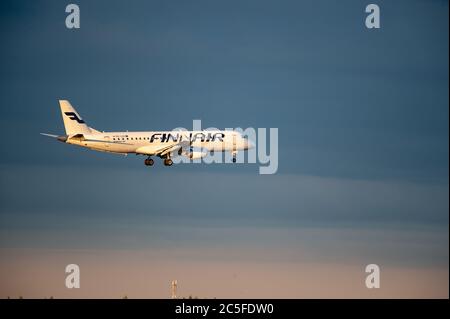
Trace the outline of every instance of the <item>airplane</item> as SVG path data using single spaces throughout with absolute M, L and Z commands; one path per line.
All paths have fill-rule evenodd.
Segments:
M 166 131 L 120 132 L 101 132 L 93 128 L 88 126 L 68 100 L 59 100 L 60 107 L 65 129 L 65 135 L 57 135 L 45 133 L 39 133 L 43 135 L 54 138 L 61 142 L 83 147 L 97 151 L 121 154 L 133 154 L 148 156 L 143 163 L 147 166 L 153 166 L 154 162 L 152 156 L 162 158 L 165 166 L 171 166 L 173 163 L 172 157 L 176 156 L 184 156 L 192 160 L 205 157 L 210 152 L 231 152 L 234 164 L 236 161 L 236 155 L 238 151 L 244 151 L 255 147 L 254 143 L 238 132 L 217 130 L 211 131 Z M 195 149 L 201 149 L 197 152 Z

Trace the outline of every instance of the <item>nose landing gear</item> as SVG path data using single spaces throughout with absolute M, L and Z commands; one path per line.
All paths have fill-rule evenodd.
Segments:
M 238 152 L 234 151 L 232 153 L 232 162 L 235 163 L 236 163 L 236 159 L 237 153 Z

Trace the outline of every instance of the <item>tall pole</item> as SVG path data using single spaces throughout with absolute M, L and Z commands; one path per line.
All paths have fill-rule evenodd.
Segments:
M 177 280 L 172 280 L 171 285 L 171 298 L 173 299 L 177 299 L 177 293 L 176 295 L 177 285 Z

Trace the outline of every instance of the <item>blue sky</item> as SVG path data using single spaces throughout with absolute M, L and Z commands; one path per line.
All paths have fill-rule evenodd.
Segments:
M 369 30 L 364 27 L 365 1 L 131 1 L 78 1 L 81 11 L 81 29 L 65 29 L 65 3 L 4 1 L 0 5 L 1 62 L 0 93 L 1 116 L 0 201 L 0 248 L 22 251 L 63 250 L 68 256 L 77 249 L 93 250 L 192 251 L 197 256 L 188 262 L 210 258 L 220 266 L 220 259 L 206 252 L 215 247 L 234 252 L 228 259 L 238 264 L 243 260 L 280 260 L 288 264 L 313 260 L 325 265 L 347 261 L 353 266 L 373 262 L 410 269 L 436 267 L 448 275 L 448 84 L 448 1 L 377 1 L 381 9 L 381 30 Z M 168 130 L 178 127 L 191 128 L 193 119 L 201 119 L 204 127 L 275 127 L 279 129 L 279 172 L 273 176 L 258 175 L 258 165 L 177 165 L 167 169 L 158 162 L 151 170 L 143 165 L 143 157 L 123 157 L 78 149 L 44 138 L 39 132 L 60 133 L 64 132 L 57 101 L 68 98 L 89 125 L 100 130 Z M 32 259 L 37 253 L 22 253 Z M 17 290 L 13 281 L 7 287 Z

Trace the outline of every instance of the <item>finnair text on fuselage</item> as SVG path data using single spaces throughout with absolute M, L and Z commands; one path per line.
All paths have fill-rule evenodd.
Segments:
M 206 133 L 200 132 L 194 133 L 190 132 L 189 135 L 189 141 L 194 142 L 198 140 L 202 142 L 213 142 L 218 141 L 223 142 L 224 140 L 225 134 L 221 132 L 213 133 Z M 170 141 L 175 142 L 182 141 L 185 135 L 177 133 L 153 133 L 150 139 L 150 143 L 152 143 L 156 140 L 159 140 L 161 143 L 170 142 Z

